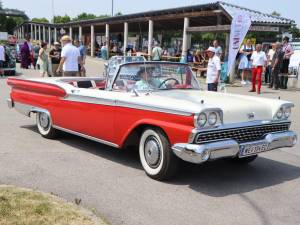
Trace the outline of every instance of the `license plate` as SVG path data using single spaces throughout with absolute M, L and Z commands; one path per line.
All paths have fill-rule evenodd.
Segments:
M 249 144 L 241 145 L 240 148 L 240 152 L 239 156 L 242 157 L 248 156 L 250 155 L 254 155 L 263 152 L 268 151 L 268 143 L 257 143 L 255 144 Z

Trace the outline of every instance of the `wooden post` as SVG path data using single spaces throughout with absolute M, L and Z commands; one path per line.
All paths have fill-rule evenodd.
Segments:
M 186 63 L 187 60 L 187 56 L 188 44 L 188 38 L 187 29 L 189 26 L 189 18 L 185 17 L 184 20 L 183 36 L 182 52 L 182 57 Z
M 154 25 L 153 20 L 149 20 L 149 27 L 148 42 L 148 59 L 151 60 L 152 50 L 153 34 Z
M 95 38 L 94 29 L 94 25 L 91 25 L 91 57 L 94 57 L 95 55 Z
M 123 51 L 125 57 L 126 55 L 126 51 L 128 44 L 128 24 L 126 21 L 124 24 L 124 44 L 123 47 L 124 45 L 123 49 L 124 47 Z

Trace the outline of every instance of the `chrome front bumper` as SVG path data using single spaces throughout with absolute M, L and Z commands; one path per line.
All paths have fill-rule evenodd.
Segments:
M 258 144 L 262 143 L 267 143 L 268 145 L 267 151 L 273 150 L 278 148 L 287 147 L 292 147 L 296 144 L 297 140 L 297 134 L 292 131 L 284 131 L 286 132 L 271 133 L 266 135 L 264 139 L 262 140 L 240 144 L 236 141 L 232 139 L 202 144 L 194 144 L 182 143 L 174 144 L 172 147 L 173 152 L 180 158 L 186 161 L 193 163 L 200 164 L 207 161 L 212 160 L 223 158 L 228 158 L 239 157 L 240 149 L 243 145 Z

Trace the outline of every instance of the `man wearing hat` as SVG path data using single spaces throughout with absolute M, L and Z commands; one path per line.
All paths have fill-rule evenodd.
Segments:
M 214 47 L 210 47 L 205 51 L 209 58 L 208 65 L 207 69 L 206 82 L 208 86 L 208 91 L 215 91 L 216 93 L 218 85 L 220 76 L 221 68 L 220 58 L 215 54 L 215 49 Z
M 57 71 L 61 58 L 61 52 L 60 43 L 58 42 L 54 42 L 54 46 L 49 53 L 49 56 L 51 60 L 52 68 L 52 73 L 53 73 L 52 75 L 56 77 L 57 76 L 61 76 L 61 73 L 58 73 Z
M 80 64 L 82 69 L 82 62 L 81 58 L 80 53 L 77 47 L 74 46 L 70 37 L 66 35 L 62 37 L 61 41 L 63 45 L 63 48 L 61 54 L 61 58 L 60 63 L 58 67 L 57 72 L 61 72 L 63 69 L 63 76 L 78 76 L 78 70 L 79 72 L 78 64 Z

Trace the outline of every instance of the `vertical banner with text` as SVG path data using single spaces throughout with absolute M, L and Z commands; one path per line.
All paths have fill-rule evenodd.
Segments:
M 233 18 L 231 26 L 230 41 L 229 46 L 228 67 L 228 76 L 231 71 L 233 65 L 235 61 L 237 54 L 244 39 L 251 25 L 251 20 L 250 16 L 246 12 L 240 11 Z

